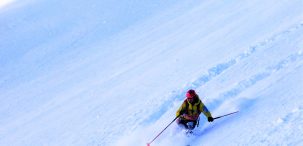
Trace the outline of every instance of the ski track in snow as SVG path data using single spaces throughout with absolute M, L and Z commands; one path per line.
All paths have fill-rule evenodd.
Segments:
M 184 99 L 184 95 L 188 89 L 195 89 L 202 86 L 213 79 L 232 67 L 237 64 L 243 61 L 249 57 L 254 55 L 258 51 L 260 51 L 278 40 L 287 38 L 287 36 L 298 31 L 302 31 L 303 27 L 303 20 L 301 23 L 293 26 L 288 29 L 277 34 L 271 37 L 252 46 L 246 51 L 223 63 L 221 63 L 209 69 L 208 70 L 207 74 L 204 74 L 199 77 L 186 85 L 184 88 L 177 91 L 173 91 L 169 96 L 158 109 L 160 110 L 156 112 L 147 119 L 138 124 L 148 124 L 154 122 L 158 119 L 171 107 L 172 107 L 174 102 L 180 101 Z M 267 68 L 262 72 L 260 72 L 252 76 L 245 80 L 240 81 L 235 87 L 230 90 L 223 93 L 215 100 L 207 104 L 210 109 L 215 109 L 219 107 L 223 102 L 236 96 L 248 88 L 265 79 L 269 77 L 274 73 L 281 70 L 290 65 L 303 60 L 303 53 L 301 49 L 300 51 L 292 53 L 292 54 L 276 63 L 276 64 Z
M 286 58 L 282 60 L 275 65 L 266 69 L 264 72 L 261 72 L 250 77 L 248 78 L 250 79 L 240 81 L 235 87 L 230 90 L 225 92 L 221 94 L 222 95 L 213 102 L 208 106 L 212 108 L 212 109 L 216 109 L 218 107 L 224 102 L 229 99 L 238 95 L 242 92 L 246 90 L 248 88 L 269 77 L 274 73 L 285 68 L 291 64 L 298 62 L 303 60 L 303 53 L 299 52 L 292 54 Z

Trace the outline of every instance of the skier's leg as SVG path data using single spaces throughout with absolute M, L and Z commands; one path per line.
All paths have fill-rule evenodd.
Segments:
M 179 117 L 176 121 L 179 126 L 183 128 L 188 129 L 187 122 L 187 121 L 180 118 Z
M 189 130 L 193 130 L 195 127 L 197 123 L 197 121 L 188 121 L 187 124 L 187 126 Z
M 197 124 L 197 121 L 193 121 L 193 128 L 195 128 Z

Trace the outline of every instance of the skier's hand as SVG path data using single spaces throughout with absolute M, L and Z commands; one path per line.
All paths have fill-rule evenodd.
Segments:
M 213 120 L 213 117 L 208 117 L 208 122 L 213 122 L 214 118 Z

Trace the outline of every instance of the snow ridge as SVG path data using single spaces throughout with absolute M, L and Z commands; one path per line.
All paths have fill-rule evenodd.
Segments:
M 182 101 L 184 99 L 184 95 L 188 89 L 196 89 L 202 86 L 216 77 L 220 75 L 237 64 L 252 56 L 257 52 L 267 48 L 274 43 L 281 40 L 285 40 L 290 35 L 303 31 L 303 22 L 298 24 L 291 27 L 290 28 L 252 46 L 246 51 L 223 63 L 221 63 L 209 69 L 206 74 L 201 75 L 200 77 L 189 83 L 182 89 L 170 93 L 166 101 L 164 101 L 162 105 L 158 108 L 159 110 L 152 115 L 147 119 L 141 122 L 144 123 L 150 123 L 162 116 L 174 103 Z M 246 89 L 267 78 L 273 73 L 283 69 L 289 65 L 289 64 L 293 64 L 299 62 L 303 60 L 303 55 L 301 50 L 296 52 L 281 60 L 279 62 L 272 66 L 267 67 L 264 71 L 258 73 L 251 76 L 246 79 L 239 82 L 236 86 L 229 90 L 223 93 L 215 100 L 207 104 L 209 104 L 210 109 L 215 109 L 221 105 L 225 101 L 234 97 L 238 95 Z

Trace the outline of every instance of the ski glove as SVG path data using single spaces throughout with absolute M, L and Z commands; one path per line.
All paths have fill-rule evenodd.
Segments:
M 213 117 L 208 117 L 208 122 L 213 122 L 214 118 L 213 120 Z

